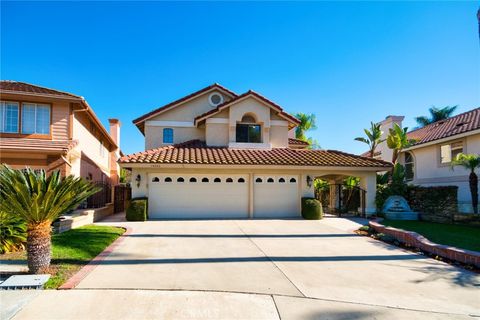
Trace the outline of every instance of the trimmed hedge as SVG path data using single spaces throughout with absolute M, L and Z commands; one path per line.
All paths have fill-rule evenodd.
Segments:
M 313 198 L 308 198 L 304 197 L 301 201 L 302 205 L 301 213 L 303 218 L 309 220 L 318 220 L 323 218 L 323 211 L 321 203 L 317 199 Z
M 145 221 L 147 220 L 147 216 L 148 200 L 146 199 L 135 199 L 131 200 L 126 211 L 126 220 L 129 221 Z

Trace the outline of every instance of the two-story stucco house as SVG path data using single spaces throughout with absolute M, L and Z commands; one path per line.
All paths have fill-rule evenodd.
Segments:
M 423 186 L 442 186 L 451 185 L 458 186 L 458 212 L 467 213 L 473 212 L 469 183 L 469 172 L 461 167 L 455 167 L 452 171 L 451 162 L 459 153 L 480 154 L 480 107 L 472 110 L 438 122 L 408 132 L 408 137 L 416 142 L 410 148 L 403 150 L 399 157 L 399 162 L 405 165 L 407 182 Z M 403 116 L 389 116 L 380 123 L 384 139 L 395 123 L 402 127 Z M 392 161 L 392 152 L 383 141 L 378 147 L 374 158 Z M 363 154 L 368 156 L 368 152 Z
M 320 177 L 327 179 L 353 175 L 361 178 L 361 186 L 368 191 L 365 202 L 367 215 L 375 211 L 376 172 L 391 168 L 391 163 L 335 151 L 305 149 L 309 145 L 293 138 L 293 131 L 300 121 L 284 111 L 279 105 L 255 92 L 251 91 L 239 95 L 218 84 L 214 84 L 152 111 L 132 121 L 145 136 L 145 151 L 124 156 L 119 161 L 122 167 L 132 168 L 132 197 L 147 196 L 149 200 L 149 218 L 264 218 L 300 216 L 301 197 L 314 197 L 313 179 Z
M 4 163 L 14 168 L 23 168 L 27 166 L 36 169 L 44 169 L 48 172 L 59 169 L 64 176 L 70 174 L 97 182 L 110 182 L 114 183 L 118 182 L 119 167 L 117 161 L 120 156 L 119 142 L 120 136 L 120 122 L 115 119 L 110 119 L 110 133 L 108 133 L 84 98 L 73 94 L 21 82 L 13 81 L 0 81 L 0 163 Z

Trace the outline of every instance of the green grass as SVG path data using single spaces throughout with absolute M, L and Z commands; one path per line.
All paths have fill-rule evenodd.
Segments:
M 433 242 L 440 244 L 453 246 L 469 250 L 480 251 L 480 228 L 469 226 L 437 223 L 421 221 L 410 221 L 388 220 L 383 220 L 381 223 L 385 225 L 405 230 L 417 232 Z
M 45 288 L 50 289 L 54 289 L 60 286 L 86 264 L 100 253 L 117 238 L 124 233 L 124 229 L 115 227 L 90 225 L 70 230 L 60 234 L 56 234 L 52 235 L 52 249 L 51 274 L 49 281 L 45 284 Z M 26 252 L 19 252 L 0 256 L 0 260 L 4 259 L 9 260 L 26 260 Z

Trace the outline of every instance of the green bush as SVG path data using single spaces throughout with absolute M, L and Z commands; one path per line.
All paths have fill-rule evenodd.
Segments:
M 15 251 L 23 250 L 26 242 L 27 236 L 27 230 L 26 223 L 22 220 L 17 217 L 8 214 L 0 211 L 0 253 L 2 254 Z
M 126 211 L 126 220 L 129 221 L 146 221 L 147 219 L 147 210 L 148 200 L 146 199 L 136 199 L 130 201 L 128 207 Z
M 321 204 L 317 199 L 311 198 L 302 198 L 302 210 L 301 210 L 303 218 L 309 220 L 318 220 L 323 218 L 323 210 Z

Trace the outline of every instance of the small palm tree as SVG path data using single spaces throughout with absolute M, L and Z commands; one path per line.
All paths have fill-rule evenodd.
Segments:
M 475 174 L 475 169 L 480 168 L 480 155 L 476 154 L 465 154 L 461 153 L 451 162 L 452 169 L 456 166 L 461 166 L 470 171 L 469 178 L 469 182 L 470 190 L 472 201 L 473 210 L 475 214 L 478 214 L 478 177 L 476 173 Z
M 373 122 L 371 122 L 371 126 L 370 130 L 368 129 L 364 129 L 365 135 L 366 133 L 366 138 L 364 137 L 358 137 L 354 140 L 359 141 L 364 143 L 369 146 L 370 156 L 372 158 L 374 157 L 375 151 L 378 145 L 384 141 L 385 141 L 385 139 L 381 139 L 381 137 L 383 133 L 380 128 L 380 124 L 376 124 Z
M 300 119 L 300 123 L 295 129 L 295 137 L 300 140 L 304 141 L 308 141 L 307 137 L 305 136 L 305 132 L 309 130 L 313 130 L 316 129 L 316 118 L 315 114 L 296 113 L 295 116 L 299 121 Z
M 415 119 L 419 126 L 419 127 L 423 127 L 430 124 L 438 121 L 447 119 L 452 116 L 453 112 L 454 113 L 458 106 L 446 106 L 442 108 L 438 108 L 434 107 L 429 108 L 430 117 L 424 116 L 416 117 Z
M 402 150 L 411 146 L 416 140 L 409 139 L 407 134 L 408 128 L 402 128 L 397 124 L 395 123 L 393 128 L 389 129 L 389 134 L 386 139 L 388 147 L 393 150 L 392 163 L 396 163 L 398 159 L 398 156 Z
M 98 188 L 82 179 L 71 176 L 62 178 L 57 170 L 47 177 L 45 171 L 35 172 L 29 168 L 25 170 L 14 170 L 3 164 L 0 168 L 0 210 L 9 215 L 20 217 L 27 223 L 27 256 L 29 271 L 34 274 L 47 272 L 50 264 L 51 256 L 51 223 L 62 214 L 74 209 L 91 195 L 99 191 Z

